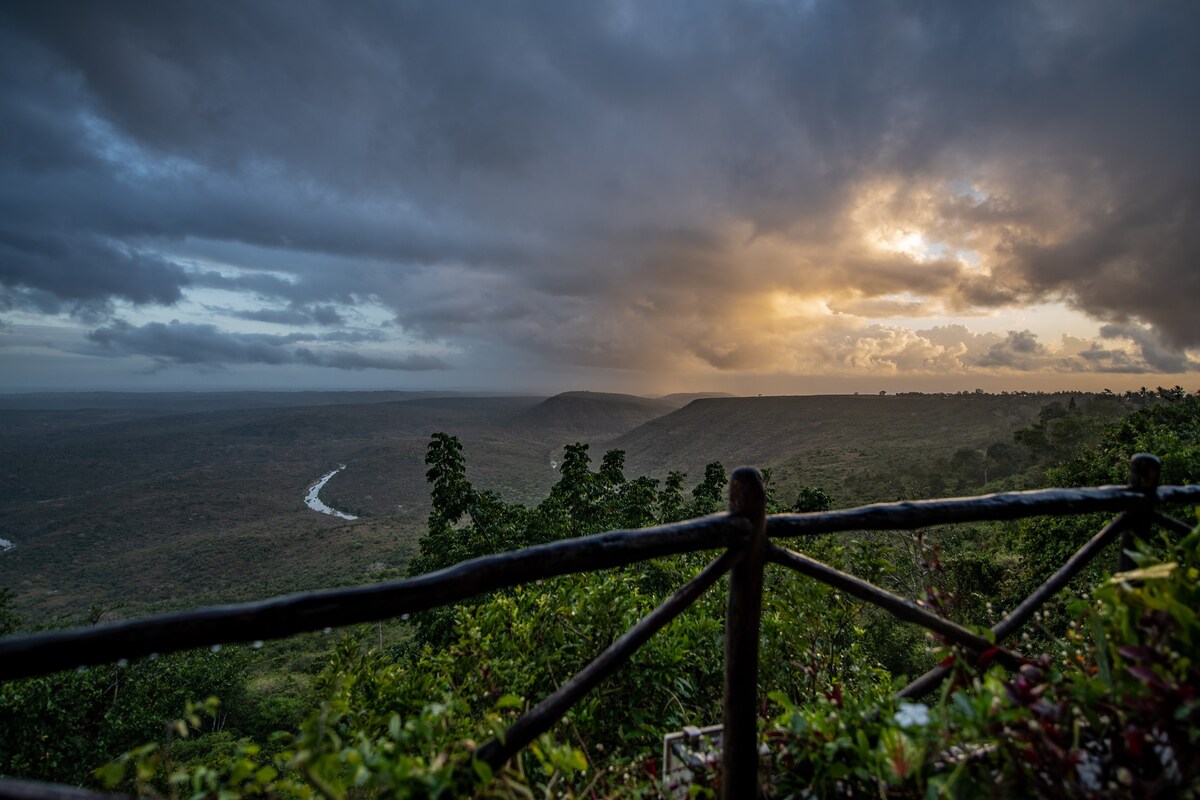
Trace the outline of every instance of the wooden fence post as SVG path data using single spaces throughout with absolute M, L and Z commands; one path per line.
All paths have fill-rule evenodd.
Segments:
M 1161 463 L 1158 457 L 1145 453 L 1139 453 L 1130 458 L 1128 483 L 1130 488 L 1147 495 L 1146 506 L 1133 511 L 1133 524 L 1122 533 L 1118 561 L 1117 572 L 1123 572 L 1134 569 L 1136 565 L 1125 551 L 1132 549 L 1135 535 L 1144 540 L 1149 536 L 1157 503 L 1157 492 L 1161 471 Z
M 725 636 L 725 670 L 723 708 L 723 766 L 722 775 L 723 797 L 727 800 L 748 800 L 759 796 L 758 767 L 759 762 L 757 728 L 759 645 L 762 602 L 763 572 L 767 548 L 766 525 L 766 496 L 763 478 L 756 468 L 742 467 L 733 472 L 730 483 L 729 512 L 749 518 L 753 525 L 751 536 L 743 547 L 742 557 L 731 570 Z

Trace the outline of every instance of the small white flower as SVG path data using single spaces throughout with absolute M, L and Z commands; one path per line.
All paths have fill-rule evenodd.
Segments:
M 1077 774 L 1083 787 L 1089 791 L 1099 791 L 1101 787 L 1100 779 L 1102 772 L 1102 766 L 1098 758 L 1087 752 L 1083 752 L 1080 761 L 1076 766 Z
M 923 726 L 929 724 L 929 708 L 923 705 L 914 703 L 901 702 L 898 710 L 894 716 L 895 721 L 903 728 L 907 728 L 917 726 Z

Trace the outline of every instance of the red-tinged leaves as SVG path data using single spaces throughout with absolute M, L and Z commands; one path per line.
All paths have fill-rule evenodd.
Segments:
M 990 647 L 982 652 L 978 657 L 976 664 L 978 669 L 985 670 L 1000 652 L 1000 648 L 996 647 Z
M 1125 745 L 1130 755 L 1137 759 L 1143 758 L 1143 736 L 1142 732 L 1135 728 L 1130 727 L 1125 730 Z
M 1148 686 L 1157 690 L 1166 690 L 1169 688 L 1155 671 L 1147 667 L 1141 666 L 1132 666 L 1127 669 L 1129 674 L 1140 680 Z
M 1140 646 L 1130 646 L 1126 645 L 1118 648 L 1118 653 L 1127 660 L 1139 663 L 1146 663 L 1155 660 L 1153 651 L 1146 647 Z

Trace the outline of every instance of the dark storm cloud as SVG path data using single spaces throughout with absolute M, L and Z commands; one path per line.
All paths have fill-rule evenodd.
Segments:
M 1103 348 L 1098 345 L 1094 345 L 1088 349 L 1081 352 L 1078 356 L 1094 370 L 1103 373 L 1132 374 L 1141 374 L 1153 371 L 1147 364 L 1124 350 Z
M 920 293 L 959 309 L 1061 299 L 1107 323 L 1150 325 L 1137 344 L 1149 365 L 1193 367 L 1182 350 L 1200 343 L 1200 5 L 1190 2 L 949 4 L 917 8 L 897 3 L 604 3 L 516 2 L 505 4 L 281 1 L 249 4 L 7 4 L 0 16 L 0 278 L 11 306 L 98 313 L 112 301 L 169 306 L 200 289 L 234 291 L 258 300 L 232 312 L 241 319 L 296 325 L 341 326 L 348 306 L 381 303 L 404 329 L 431 339 L 500 342 L 561 362 L 621 364 L 651 345 L 727 369 L 752 362 L 760 331 L 731 317 L 761 312 L 737 301 L 756 292 L 822 293 L 860 309 L 894 307 L 893 294 Z M 96 331 L 110 347 L 183 363 L 305 358 L 295 347 L 206 330 L 107 326 Z M 981 268 L 942 255 L 923 262 L 863 246 L 866 231 L 913 224 L 958 248 L 979 252 Z M 1038 356 L 1011 338 L 985 359 L 996 366 Z M 742 338 L 724 344 L 700 337 L 697 318 Z M 238 254 L 219 269 L 194 254 L 206 250 Z
M 1200 366 L 1168 345 L 1156 331 L 1132 324 L 1113 324 L 1103 325 L 1100 332 L 1105 339 L 1124 339 L 1132 342 L 1140 353 L 1145 364 L 1154 371 L 1172 373 L 1177 373 L 1192 369 L 1196 369 Z
M 57 298 L 66 304 L 120 297 L 136 304 L 171 304 L 179 300 L 189 280 L 183 269 L 154 255 L 133 251 L 117 242 L 100 239 L 85 232 L 37 235 L 0 228 L 0 256 L 5 282 L 12 286 Z
M 1130 342 L 1131 347 L 1106 347 L 1094 341 L 1084 347 L 1084 340 L 1075 340 L 1075 347 L 1066 346 L 1053 350 L 1043 345 L 1032 331 L 1009 331 L 1003 340 L 987 342 L 988 336 L 967 337 L 959 330 L 959 337 L 967 346 L 967 363 L 976 366 L 1030 372 L 1050 369 L 1062 372 L 1081 372 L 1088 371 L 1125 374 L 1166 373 L 1176 374 L 1198 369 L 1200 365 L 1169 347 L 1153 329 L 1133 324 L 1108 324 L 1101 327 L 1100 336 L 1108 340 Z M 982 352 L 972 356 L 972 350 L 978 351 L 983 347 Z
M 1005 340 L 991 345 L 986 353 L 975 362 L 980 366 L 989 367 L 1004 367 L 1020 369 L 1029 369 L 1031 364 L 1045 353 L 1045 347 L 1037 340 L 1037 336 L 1026 329 L 1025 331 L 1009 331 Z
M 120 321 L 92 331 L 87 336 L 103 353 L 114 355 L 142 355 L 150 357 L 162 368 L 171 363 L 213 366 L 228 364 L 299 364 L 347 369 L 424 370 L 444 369 L 448 366 L 441 359 L 423 355 L 396 357 L 369 355 L 343 350 L 314 350 L 308 347 L 292 347 L 299 342 L 334 342 L 347 343 L 378 340 L 376 336 L 344 332 L 317 336 L 298 333 L 282 335 L 235 333 L 223 332 L 214 325 L 171 322 L 166 324 L 154 322 L 139 326 Z

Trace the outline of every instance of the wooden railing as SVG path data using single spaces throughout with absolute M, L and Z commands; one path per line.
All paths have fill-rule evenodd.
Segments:
M 0 639 L 0 680 L 9 680 L 102 663 L 217 644 L 254 642 L 337 626 L 381 620 L 449 604 L 490 591 L 562 575 L 606 569 L 671 555 L 706 550 L 723 550 L 715 560 L 554 692 L 510 726 L 503 738 L 484 743 L 474 756 L 496 769 L 557 722 L 582 697 L 625 663 L 642 644 L 689 606 L 726 573 L 730 573 L 726 623 L 722 778 L 725 798 L 750 798 L 758 792 L 757 710 L 759 637 L 764 566 L 769 562 L 795 570 L 924 627 L 977 654 L 995 648 L 997 661 L 1011 668 L 1024 662 L 1021 656 L 909 600 L 770 541 L 854 530 L 907 530 L 931 525 L 1100 512 L 1120 513 L 1021 604 L 991 629 L 997 643 L 1011 635 L 1105 547 L 1121 536 L 1118 570 L 1132 567 L 1125 553 L 1135 536 L 1145 537 L 1155 523 L 1182 534 L 1191 527 L 1158 511 L 1160 504 L 1200 503 L 1200 485 L 1158 487 L 1159 459 L 1142 453 L 1131 459 L 1128 485 L 1016 492 L 975 497 L 878 504 L 837 511 L 766 516 L 766 491 L 759 471 L 745 466 L 731 475 L 729 513 L 644 529 L 601 533 L 478 558 L 404 581 L 284 596 L 258 602 L 206 608 L 103 625 Z M 67 786 L 0 779 L 0 799 L 74 800 L 96 796 Z M 902 697 L 919 697 L 937 686 L 948 672 L 940 667 L 925 674 L 899 692 Z

